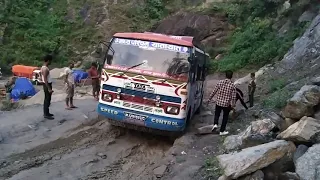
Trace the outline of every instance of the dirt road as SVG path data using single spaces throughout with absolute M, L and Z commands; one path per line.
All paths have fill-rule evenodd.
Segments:
M 155 136 L 147 133 L 138 132 L 110 126 L 105 120 L 97 118 L 95 110 L 97 102 L 91 99 L 75 101 L 79 108 L 72 111 L 64 111 L 63 102 L 52 103 L 52 112 L 57 115 L 55 120 L 43 120 L 41 106 L 33 106 L 14 112 L 0 114 L 0 179 L 21 180 L 68 180 L 83 179 L 130 180 L 149 180 L 158 178 L 172 180 L 205 179 L 199 172 L 202 168 L 206 159 L 219 152 L 218 144 L 222 139 L 218 135 L 196 136 L 194 132 L 197 127 L 209 124 L 212 120 L 212 116 L 195 116 L 187 133 L 174 141 L 164 137 Z M 212 85 L 216 80 L 208 82 Z

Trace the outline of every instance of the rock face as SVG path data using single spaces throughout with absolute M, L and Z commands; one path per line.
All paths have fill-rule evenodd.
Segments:
M 278 135 L 277 138 L 282 139 L 288 140 L 296 142 L 312 142 L 313 139 L 320 139 L 315 137 L 316 136 L 318 136 L 320 132 L 320 120 L 319 120 L 309 117 L 304 116 L 301 120 L 295 123 L 289 127 L 289 128 Z
M 234 150 L 241 148 L 249 147 L 269 142 L 272 140 L 270 133 L 275 127 L 275 124 L 269 119 L 262 119 L 264 120 L 260 120 L 252 122 L 250 126 L 244 131 L 238 135 L 235 135 L 229 136 L 225 139 L 224 144 L 225 149 L 229 151 Z
M 172 16 L 167 18 L 160 23 L 152 32 L 174 35 L 179 35 L 194 36 L 197 41 L 201 41 L 203 44 L 211 46 L 219 45 L 228 33 L 229 27 L 228 23 L 226 23 L 225 18 L 221 17 L 212 17 L 198 13 L 181 12 L 183 13 L 178 13 Z
M 307 152 L 297 160 L 296 165 L 296 172 L 300 177 L 301 180 L 319 180 L 320 178 L 320 144 L 316 144 L 309 148 Z
M 320 76 L 312 78 L 311 83 L 312 81 L 313 85 L 315 85 L 320 86 Z
M 304 116 L 313 116 L 314 114 L 314 106 L 318 105 L 320 102 L 320 87 L 315 85 L 305 85 L 289 100 L 283 112 L 284 116 L 288 118 L 296 119 L 300 119 Z
M 295 146 L 292 142 L 288 142 L 283 140 L 279 140 L 257 146 L 244 149 L 238 153 L 230 154 L 224 154 L 217 157 L 221 167 L 224 169 L 224 174 L 228 177 L 235 179 L 244 175 L 250 174 L 271 164 L 285 156 L 292 156 L 295 150 Z

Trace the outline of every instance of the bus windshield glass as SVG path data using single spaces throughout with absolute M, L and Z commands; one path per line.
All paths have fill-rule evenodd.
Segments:
M 129 39 L 119 38 L 114 38 L 110 49 L 107 56 L 106 65 L 117 66 L 127 68 L 131 68 L 162 73 L 166 73 L 168 75 L 172 75 L 183 74 L 188 73 L 190 66 L 188 60 L 190 53 L 190 48 L 182 46 L 149 41 Z

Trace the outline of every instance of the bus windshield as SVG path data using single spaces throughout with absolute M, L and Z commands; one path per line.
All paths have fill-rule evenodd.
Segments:
M 183 74 L 188 72 L 190 67 L 188 60 L 190 53 L 190 48 L 188 47 L 149 41 L 138 40 L 119 38 L 114 38 L 107 56 L 106 65 L 126 67 L 127 68 L 134 67 L 135 69 L 139 69 L 144 70 L 162 73 L 166 73 L 168 75 L 172 75 Z

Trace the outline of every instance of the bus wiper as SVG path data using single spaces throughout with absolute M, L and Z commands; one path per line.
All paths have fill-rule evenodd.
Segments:
M 147 62 L 143 62 L 138 64 L 137 64 L 127 68 L 124 72 L 121 73 L 121 76 L 128 72 L 129 70 L 140 66 L 146 63 Z

